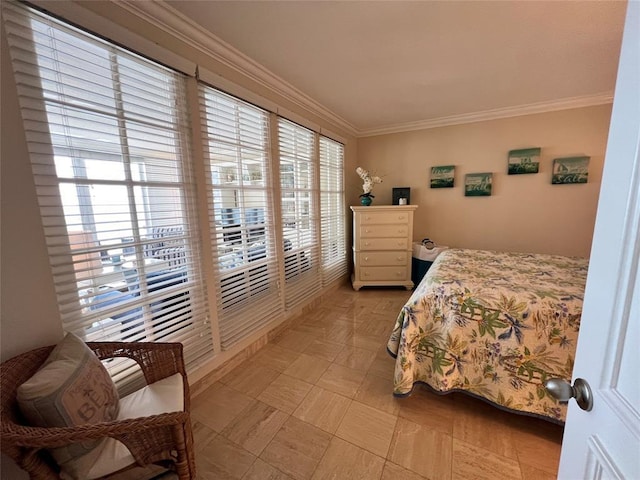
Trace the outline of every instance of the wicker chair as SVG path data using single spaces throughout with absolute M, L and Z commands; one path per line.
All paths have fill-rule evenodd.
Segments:
M 195 462 L 193 452 L 193 438 L 189 410 L 189 390 L 180 343 L 112 342 L 90 342 L 86 343 L 101 360 L 117 357 L 126 357 L 134 360 L 141 366 L 147 385 L 177 373 L 182 374 L 184 390 L 184 411 L 160 414 L 146 417 L 72 427 L 56 428 L 31 427 L 26 424 L 19 410 L 16 399 L 16 389 L 37 371 L 54 347 L 43 347 L 17 356 L 0 364 L 0 405 L 1 423 L 0 442 L 1 450 L 16 462 L 18 466 L 28 472 L 32 479 L 46 479 L 59 478 L 59 469 L 46 450 L 85 440 L 113 437 L 126 445 L 136 461 L 124 470 L 138 466 L 155 464 L 175 471 L 181 480 L 195 479 Z

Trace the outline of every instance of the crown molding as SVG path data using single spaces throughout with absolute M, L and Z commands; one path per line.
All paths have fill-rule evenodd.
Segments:
M 613 92 L 606 92 L 587 96 L 573 97 L 556 100 L 443 117 L 367 129 L 360 129 L 322 105 L 260 64 L 171 7 L 163 1 L 110 0 L 126 11 L 168 33 L 256 83 L 291 102 L 305 111 L 322 119 L 358 138 L 428 129 L 542 113 L 613 103 Z
M 157 27 L 214 59 L 271 91 L 285 98 L 304 110 L 325 120 L 354 136 L 358 135 L 358 130 L 350 123 L 325 107 L 232 46 L 183 15 L 162 1 L 110 0 L 119 6 L 139 18 Z
M 357 137 L 366 137 L 434 128 L 492 120 L 564 110 L 613 103 L 613 92 L 606 92 L 601 94 L 568 98 L 546 102 L 542 102 L 523 105 L 450 116 L 377 128 L 362 130 L 358 131 Z

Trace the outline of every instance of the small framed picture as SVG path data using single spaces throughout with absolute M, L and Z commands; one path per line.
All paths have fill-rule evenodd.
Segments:
M 455 166 L 451 165 L 446 166 L 435 166 L 431 168 L 430 188 L 454 188 L 454 180 Z
M 410 187 L 396 187 L 392 189 L 392 205 L 410 205 Z
M 585 156 L 581 157 L 558 158 L 553 160 L 552 184 L 568 184 L 587 183 L 588 179 L 588 168 L 590 157 Z
M 465 196 L 490 196 L 492 191 L 492 173 L 472 173 L 465 175 Z
M 528 148 L 530 149 L 510 150 L 508 157 L 508 175 L 538 173 L 539 167 L 541 148 Z

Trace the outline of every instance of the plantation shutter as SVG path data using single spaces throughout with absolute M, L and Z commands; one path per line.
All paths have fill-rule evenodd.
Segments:
M 219 328 L 222 348 L 226 349 L 282 315 L 282 302 L 278 282 L 278 267 L 274 237 L 273 197 L 272 193 L 269 157 L 269 115 L 265 111 L 206 86 L 200 85 L 200 99 L 203 110 L 203 146 L 208 168 L 208 191 L 210 214 L 210 228 L 214 262 L 219 276 L 217 287 Z
M 317 243 L 318 207 L 315 200 L 318 187 L 314 166 L 315 152 L 313 132 L 289 121 L 279 118 L 278 123 L 280 176 L 281 194 L 285 284 L 285 307 L 289 309 L 315 296 L 321 288 L 320 273 L 320 249 Z
M 319 142 L 320 188 L 321 244 L 322 266 L 322 285 L 326 286 L 347 273 L 348 262 L 346 242 L 344 189 L 343 178 L 344 148 L 342 144 L 321 136 Z
M 185 359 L 189 369 L 212 355 L 213 346 L 199 261 L 198 234 L 194 208 L 194 187 L 190 165 L 189 138 L 183 76 L 22 5 L 4 2 L 3 12 L 44 229 L 63 328 L 89 341 L 175 341 L 184 343 Z M 123 383 L 132 372 L 125 362 L 115 361 L 107 364 L 115 378 Z

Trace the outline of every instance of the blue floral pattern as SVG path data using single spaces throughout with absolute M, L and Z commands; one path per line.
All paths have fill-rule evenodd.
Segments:
M 503 409 L 518 411 L 562 423 L 566 416 L 566 404 L 561 404 L 548 394 L 542 383 L 552 376 L 571 380 L 588 266 L 587 259 L 548 255 L 449 249 L 440 254 L 399 314 L 388 344 L 389 351 L 397 358 L 394 377 L 394 395 L 401 396 L 409 394 L 415 383 L 425 383 L 438 392 L 465 391 L 485 399 Z

